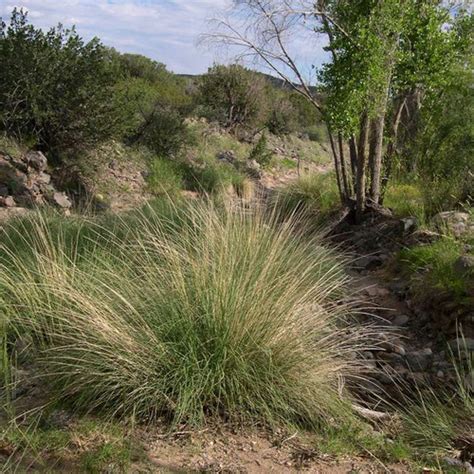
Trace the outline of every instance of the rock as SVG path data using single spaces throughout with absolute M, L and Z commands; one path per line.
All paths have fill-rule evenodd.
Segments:
M 217 159 L 222 162 L 226 162 L 230 164 L 234 164 L 236 160 L 235 153 L 231 150 L 227 151 L 223 151 L 221 152 L 217 155 Z
M 0 183 L 0 197 L 7 197 L 9 195 L 9 191 L 7 186 L 3 184 Z
M 408 367 L 414 370 L 422 370 L 422 371 L 426 370 L 431 366 L 433 359 L 433 353 L 430 348 L 426 348 L 421 350 L 412 352 L 408 352 L 406 355 L 406 360 Z
M 463 338 L 459 337 L 461 338 L 454 339 L 448 342 L 448 345 L 453 352 L 455 353 L 463 351 L 474 352 L 474 339 L 470 338 Z
M 365 288 L 364 292 L 369 296 L 371 297 L 386 296 L 390 294 L 389 290 L 385 288 L 376 286 L 370 286 L 372 287 Z
M 441 237 L 439 233 L 432 231 L 424 229 L 419 229 L 414 232 L 407 238 L 406 243 L 407 245 L 412 246 L 412 245 L 429 244 L 436 242 Z
M 466 276 L 474 274 L 474 256 L 469 255 L 465 255 L 459 257 L 455 262 L 453 266 L 455 273 L 462 277 L 462 276 Z
M 469 231 L 469 226 L 470 216 L 467 212 L 449 211 L 439 213 L 434 216 L 433 221 L 441 231 L 446 229 L 457 237 L 459 237 Z
M 357 259 L 356 263 L 356 267 L 361 268 L 367 270 L 372 270 L 379 267 L 383 264 L 383 261 L 377 256 L 365 256 L 358 259 Z
M 418 219 L 415 217 L 408 217 L 400 220 L 401 224 L 403 233 L 405 233 L 405 234 L 414 232 L 418 227 L 419 223 L 418 224 Z
M 51 176 L 48 174 L 44 172 L 42 172 L 38 175 L 37 180 L 40 184 L 42 184 L 49 185 L 51 182 Z
M 53 195 L 52 199 L 54 203 L 58 206 L 63 209 L 69 209 L 72 207 L 72 203 L 64 192 L 55 192 Z
M 0 206 L 3 207 L 11 208 L 16 206 L 16 203 L 13 197 L 12 196 L 8 196 L 6 197 L 0 197 Z
M 28 165 L 29 166 L 40 172 L 45 170 L 47 167 L 47 163 L 48 165 L 47 159 L 42 152 L 38 151 L 31 151 L 26 154 L 25 158 Z
M 392 325 L 395 326 L 405 326 L 410 320 L 409 316 L 405 315 L 401 314 L 403 315 L 397 315 L 393 321 L 392 320 Z
M 260 179 L 262 177 L 262 173 L 260 164 L 254 159 L 250 160 L 247 160 L 246 167 L 248 174 L 253 177 L 256 178 Z

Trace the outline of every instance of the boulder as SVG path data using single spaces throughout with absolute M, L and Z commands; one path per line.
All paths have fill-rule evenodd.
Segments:
M 460 257 L 454 262 L 453 268 L 456 274 L 462 277 L 472 275 L 474 275 L 474 256 L 469 255 L 465 255 Z
M 467 212 L 449 211 L 441 212 L 434 216 L 433 221 L 437 227 L 441 230 L 447 230 L 453 234 L 454 236 L 459 237 L 468 232 L 472 230 L 472 226 L 470 222 L 470 216 Z
M 44 171 L 47 167 L 48 164 L 47 159 L 43 153 L 39 151 L 31 151 L 26 154 L 25 159 L 28 166 L 40 172 Z
M 419 225 L 418 220 L 416 217 L 406 217 L 408 218 L 404 218 L 399 222 L 401 222 L 402 232 L 406 234 L 409 233 L 416 231 Z
M 406 359 L 408 367 L 414 370 L 419 370 L 424 371 L 428 369 L 432 365 L 433 357 L 433 353 L 431 348 L 427 348 L 420 350 L 406 353 Z
M 11 208 L 16 206 L 16 203 L 13 197 L 12 196 L 8 196 L 6 197 L 0 197 L 0 206 L 3 207 Z
M 52 199 L 53 203 L 59 207 L 63 209 L 69 209 L 72 207 L 72 203 L 64 192 L 54 192 Z

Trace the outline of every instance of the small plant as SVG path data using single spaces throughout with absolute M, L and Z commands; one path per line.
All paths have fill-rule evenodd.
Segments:
M 254 160 L 263 167 L 268 167 L 271 162 L 273 157 L 273 153 L 268 149 L 267 138 L 264 132 L 259 139 L 255 146 L 251 151 L 249 156 L 249 160 Z
M 181 171 L 178 164 L 169 159 L 156 158 L 149 164 L 149 174 L 147 178 L 148 188 L 153 194 L 158 195 L 178 196 L 183 187 L 183 179 Z

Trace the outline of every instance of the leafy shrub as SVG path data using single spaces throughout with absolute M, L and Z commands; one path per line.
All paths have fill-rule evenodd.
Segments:
M 21 141 L 34 139 L 40 148 L 51 151 L 56 159 L 61 151 L 87 147 L 113 135 L 122 127 L 122 118 L 114 108 L 114 101 L 110 100 L 116 72 L 107 50 L 96 38 L 86 44 L 73 29 L 69 30 L 60 26 L 51 29 L 46 33 L 27 24 L 26 13 L 14 9 L 10 24 L 0 23 L 0 61 L 2 65 L 2 79 L 0 83 L 0 122 L 8 134 L 13 135 Z
M 61 233 L 70 234 L 67 223 L 53 234 L 46 217 L 29 218 L 34 232 L 16 237 L 30 242 L 28 258 L 15 254 L 16 266 L 0 264 L 0 308 L 19 332 L 28 331 L 34 336 L 41 363 L 37 372 L 45 378 L 58 400 L 66 401 L 76 409 L 150 420 L 166 413 L 174 422 L 198 423 L 208 416 L 223 416 L 231 420 L 249 420 L 270 423 L 283 422 L 315 427 L 336 423 L 350 414 L 341 396 L 341 379 L 358 371 L 353 353 L 364 346 L 365 337 L 362 329 L 347 330 L 350 305 L 341 302 L 347 284 L 340 260 L 317 242 L 299 239 L 291 222 L 280 227 L 259 213 L 218 209 L 208 203 L 177 208 L 166 218 L 149 208 L 146 215 L 126 217 L 115 227 L 104 229 L 104 224 L 83 223 L 97 233 L 87 251 L 78 253 L 82 232 L 67 244 Z
M 251 151 L 249 157 L 250 160 L 254 160 L 258 163 L 263 167 L 267 167 L 270 164 L 273 157 L 273 153 L 269 149 L 267 143 L 267 138 L 264 132 L 259 139 L 255 146 Z
M 256 73 L 236 64 L 227 66 L 221 65 L 214 65 L 200 78 L 198 86 L 200 104 L 209 111 L 208 119 L 217 121 L 229 130 L 234 131 L 239 127 L 251 128 L 259 125 L 264 122 L 266 113 L 265 94 L 265 88 L 266 84 L 264 78 Z

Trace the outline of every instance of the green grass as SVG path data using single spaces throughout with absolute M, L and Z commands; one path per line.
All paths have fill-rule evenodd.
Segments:
M 384 205 L 392 210 L 397 217 L 415 216 L 420 224 L 426 222 L 426 215 L 424 195 L 418 184 L 413 184 L 399 183 L 395 181 L 391 181 L 387 187 L 384 199 Z
M 36 343 L 42 375 L 56 399 L 79 411 L 97 411 L 110 416 L 135 417 L 146 420 L 165 415 L 173 422 L 201 423 L 209 417 L 317 427 L 352 414 L 339 394 L 340 379 L 358 370 L 351 354 L 366 340 L 362 329 L 346 330 L 351 307 L 341 303 L 346 284 L 342 264 L 335 255 L 316 241 L 309 242 L 297 237 L 291 224 L 280 226 L 263 214 L 219 209 L 209 203 L 174 208 L 167 217 L 150 209 L 142 217 L 136 214 L 125 217 L 117 224 L 65 221 L 62 228 L 44 216 L 14 226 L 33 226 L 29 234 L 12 237 L 10 242 L 28 241 L 17 253 L 14 245 L 6 246 L 0 277 L 1 309 L 16 332 L 30 332 Z
M 442 236 L 439 240 L 431 244 L 417 246 L 400 251 L 398 257 L 398 261 L 403 271 L 411 277 L 415 291 L 418 291 L 425 294 L 430 298 L 428 288 L 435 292 L 445 292 L 449 294 L 454 298 L 461 301 L 468 296 L 469 290 L 472 285 L 469 281 L 468 277 L 459 274 L 455 271 L 454 266 L 455 261 L 463 254 L 465 247 L 465 243 L 448 236 Z
M 179 196 L 179 195 L 183 188 L 183 173 L 178 164 L 170 160 L 160 158 L 156 158 L 149 163 L 149 174 L 147 178 L 148 190 L 155 195 L 164 195 L 172 197 Z
M 322 173 L 304 175 L 280 190 L 276 198 L 276 205 L 281 209 L 284 214 L 301 213 L 318 214 L 322 217 L 337 207 L 339 203 L 339 196 L 334 175 L 330 173 L 323 174 Z

